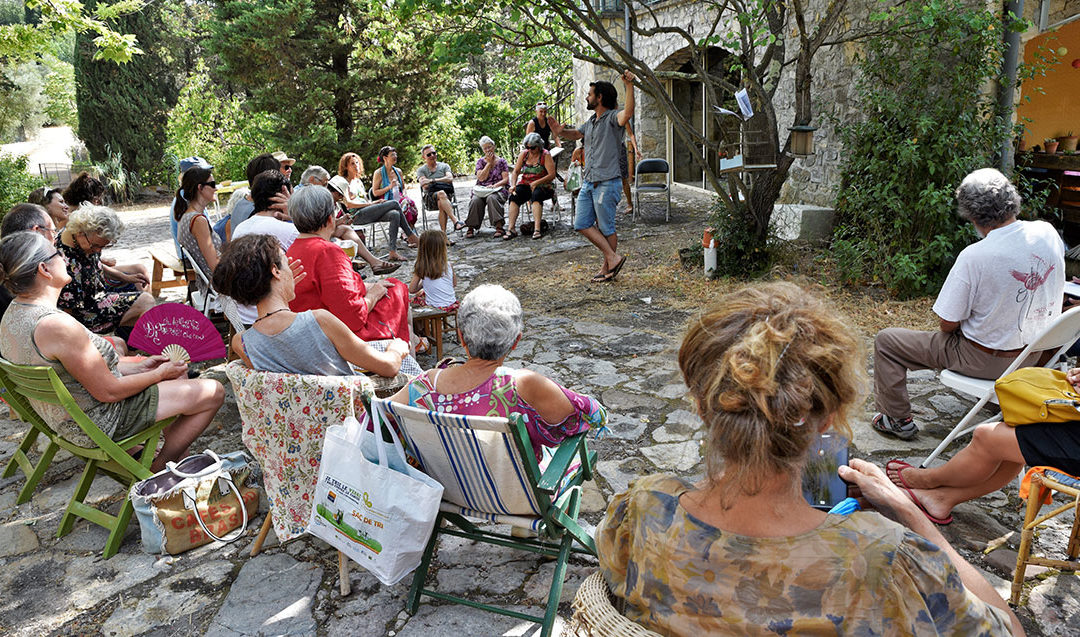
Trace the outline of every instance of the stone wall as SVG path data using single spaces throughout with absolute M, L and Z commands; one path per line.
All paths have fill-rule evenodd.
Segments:
M 858 73 L 855 62 L 860 46 L 853 43 L 843 43 L 821 49 L 814 58 L 812 88 L 813 105 L 811 124 L 817 126 L 814 156 L 796 160 L 792 167 L 778 203 L 796 203 L 823 206 L 832 205 L 840 180 L 841 145 L 835 124 L 864 116 L 853 92 Z M 672 157 L 668 144 L 678 145 L 669 138 L 667 121 L 655 100 L 638 90 L 635 124 L 639 145 L 645 156 L 667 158 L 675 168 L 688 163 L 687 157 Z M 645 38 L 637 37 L 634 42 L 634 54 L 656 70 L 677 70 L 686 60 L 688 51 L 682 38 L 671 33 Z M 662 23 L 682 25 L 693 34 L 705 35 L 713 17 L 704 4 L 693 0 L 673 0 L 651 6 Z M 780 87 L 774 100 L 782 146 L 794 117 L 794 97 L 792 92 L 794 65 L 789 63 L 784 69 Z M 616 74 L 606 69 L 596 69 L 590 64 L 575 60 L 574 69 L 577 120 L 582 121 L 587 115 L 582 97 L 588 91 L 588 82 L 599 79 L 612 80 Z M 871 8 L 879 6 L 872 0 L 851 0 L 847 14 L 841 21 L 838 32 L 850 32 L 868 25 Z M 621 12 L 611 14 L 610 28 L 619 32 L 621 41 L 623 17 Z M 825 0 L 810 0 L 808 16 L 825 6 Z M 793 56 L 797 41 L 792 40 L 788 47 L 788 57 Z M 1056 3 L 1080 3 L 1080 0 L 1055 0 Z M 794 34 L 794 19 L 785 31 Z M 622 82 L 615 82 L 622 100 Z M 982 0 L 970 0 L 974 5 Z

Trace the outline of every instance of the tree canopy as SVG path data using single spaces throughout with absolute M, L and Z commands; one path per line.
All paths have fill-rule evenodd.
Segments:
M 271 137 L 302 162 L 334 167 L 343 152 L 356 151 L 370 163 L 381 145 L 400 146 L 401 164 L 417 158 L 420 132 L 434 117 L 452 80 L 449 66 L 436 64 L 435 41 L 420 14 L 406 20 L 383 11 L 380 4 L 366 0 L 271 0 L 257 5 L 243 0 L 219 0 L 208 46 L 220 61 L 219 76 L 249 96 L 248 106 L 271 115 Z

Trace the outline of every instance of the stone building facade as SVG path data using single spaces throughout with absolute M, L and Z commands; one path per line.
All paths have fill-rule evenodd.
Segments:
M 778 203 L 795 203 L 831 207 L 840 181 L 841 144 L 835 125 L 863 115 L 853 90 L 857 76 L 856 57 L 860 45 L 848 42 L 825 47 L 818 51 L 813 62 L 812 99 L 812 124 L 818 127 L 815 136 L 815 155 L 795 161 Z M 690 153 L 701 153 L 700 148 L 687 148 L 676 138 L 666 117 L 653 98 L 638 89 L 636 96 L 635 130 L 643 157 L 665 158 L 671 163 L 674 181 L 706 188 L 700 169 L 691 162 Z M 655 70 L 676 71 L 683 69 L 691 53 L 684 40 L 675 34 L 663 34 L 645 38 L 634 36 L 632 53 Z M 649 5 L 661 23 L 684 26 L 691 34 L 707 34 L 714 17 L 707 4 L 694 0 L 660 0 Z M 705 98 L 700 83 L 667 79 L 667 92 L 698 125 L 714 136 L 712 119 L 704 117 Z M 587 93 L 589 81 L 612 80 L 620 92 L 624 89 L 613 71 L 575 59 L 574 66 L 574 105 L 577 122 L 588 117 L 583 97 Z M 794 70 L 794 64 L 786 66 L 774 103 L 779 124 L 781 146 L 794 119 L 794 97 L 790 92 Z M 1080 0 L 1037 0 L 1026 4 L 1025 16 L 1037 22 L 1038 7 L 1045 1 L 1051 20 L 1060 20 L 1079 11 Z M 837 30 L 850 31 L 866 24 L 873 3 L 866 0 L 852 0 Z M 607 29 L 621 41 L 625 41 L 622 3 L 617 0 L 595 0 L 610 10 Z M 824 0 L 809 0 L 808 16 L 825 5 Z M 788 48 L 788 56 L 797 43 L 793 41 Z M 795 27 L 792 23 L 785 31 L 792 33 Z M 726 52 L 716 48 L 718 58 Z M 969 0 L 980 5 L 983 0 Z

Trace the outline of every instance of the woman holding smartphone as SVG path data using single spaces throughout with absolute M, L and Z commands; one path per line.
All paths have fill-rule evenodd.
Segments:
M 877 509 L 838 516 L 814 509 L 802 497 L 802 475 L 809 449 L 822 433 L 834 431 L 850 436 L 846 418 L 863 390 L 861 347 L 852 329 L 812 293 L 788 282 L 747 287 L 718 299 L 716 306 L 690 322 L 678 356 L 685 383 L 707 430 L 705 479 L 694 485 L 677 476 L 656 475 L 641 478 L 613 499 L 595 536 L 600 565 L 611 592 L 627 601 L 625 615 L 659 632 L 672 635 L 749 634 L 762 632 L 864 634 L 1024 634 L 1016 617 L 985 579 L 954 550 L 914 503 L 873 464 L 856 459 L 838 470 L 842 478 L 858 487 L 866 505 Z

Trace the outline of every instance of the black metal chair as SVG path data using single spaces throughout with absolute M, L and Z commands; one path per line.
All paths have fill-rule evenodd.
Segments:
M 635 174 L 636 175 L 633 187 L 634 209 L 632 220 L 636 220 L 636 215 L 639 208 L 639 197 L 640 193 L 651 194 L 665 193 L 667 197 L 667 205 L 665 213 L 665 221 L 670 221 L 671 191 L 671 177 L 669 163 L 663 159 L 643 159 L 637 163 Z M 664 182 L 642 182 L 642 175 L 664 174 Z

